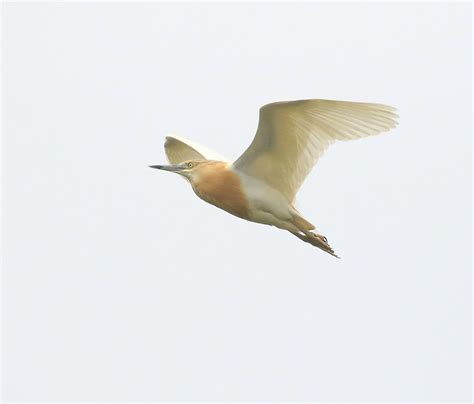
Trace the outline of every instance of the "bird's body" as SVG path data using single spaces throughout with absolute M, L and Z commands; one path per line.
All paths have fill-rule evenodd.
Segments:
M 236 160 L 232 162 L 190 141 L 174 136 L 168 136 L 165 145 L 166 154 L 172 166 L 150 166 L 175 172 L 185 177 L 191 184 L 196 195 L 205 201 L 234 215 L 250 221 L 274 226 L 289 231 L 300 239 L 336 256 L 325 237 L 315 231 L 315 226 L 302 217 L 294 205 L 295 196 L 304 179 L 328 145 L 336 140 L 348 140 L 376 134 L 396 126 L 394 109 L 385 105 L 323 100 L 304 100 L 298 101 L 268 104 L 261 108 L 259 125 L 256 136 L 247 150 Z
M 202 199 L 234 215 L 250 221 L 275 226 L 287 230 L 298 231 L 297 227 L 291 224 L 292 218 L 297 215 L 296 211 L 278 191 L 269 186 L 263 181 L 240 172 L 228 163 L 212 161 L 203 164 L 203 168 L 198 171 L 203 173 L 192 186 L 197 195 Z

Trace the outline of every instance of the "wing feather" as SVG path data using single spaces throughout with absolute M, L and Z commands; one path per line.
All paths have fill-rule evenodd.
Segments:
M 259 122 L 256 134 L 250 146 L 232 165 L 235 169 L 251 176 L 261 179 L 279 191 L 291 202 L 307 175 L 330 144 L 337 140 L 345 141 L 378 134 L 394 128 L 397 124 L 396 108 L 381 104 L 326 100 L 298 100 L 300 101 L 278 102 L 265 105 L 260 109 Z
M 164 145 L 166 155 L 168 160 L 172 164 L 178 164 L 188 160 L 214 160 L 227 162 L 229 160 L 203 146 L 182 137 L 179 137 L 175 135 L 168 135 Z

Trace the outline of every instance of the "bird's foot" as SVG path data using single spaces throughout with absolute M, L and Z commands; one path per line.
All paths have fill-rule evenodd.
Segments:
M 313 232 L 305 232 L 304 234 L 293 232 L 292 233 L 300 239 L 314 246 L 319 248 L 337 258 L 341 257 L 337 256 L 332 248 L 329 244 L 326 237 L 320 234 L 317 234 Z

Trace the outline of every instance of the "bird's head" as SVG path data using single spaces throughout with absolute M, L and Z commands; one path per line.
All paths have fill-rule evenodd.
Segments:
M 207 160 L 188 160 L 179 164 L 163 165 L 152 165 L 148 167 L 158 169 L 176 173 L 184 177 L 192 182 L 199 170 L 203 168 L 208 162 Z

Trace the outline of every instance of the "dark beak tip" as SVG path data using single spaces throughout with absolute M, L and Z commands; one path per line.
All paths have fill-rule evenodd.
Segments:
M 151 165 L 147 167 L 150 167 L 148 168 L 160 169 L 163 167 L 160 165 Z

